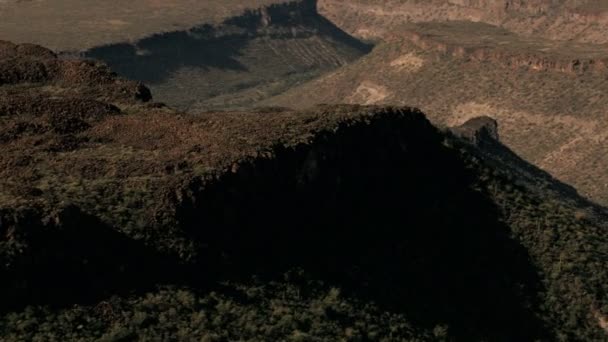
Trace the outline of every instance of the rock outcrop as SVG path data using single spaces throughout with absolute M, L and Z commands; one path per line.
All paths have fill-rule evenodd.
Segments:
M 492 141 L 499 142 L 498 124 L 496 120 L 487 116 L 481 116 L 470 119 L 461 125 L 457 127 L 452 128 L 452 132 L 461 137 L 477 145 L 483 144 L 484 141 Z

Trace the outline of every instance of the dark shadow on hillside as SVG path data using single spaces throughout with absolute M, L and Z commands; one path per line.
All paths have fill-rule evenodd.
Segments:
M 4 300 L 19 305 L 46 303 L 69 305 L 94 302 L 105 296 L 145 291 L 157 284 L 181 284 L 203 289 L 223 280 L 247 281 L 253 276 L 274 280 L 293 268 L 304 269 L 306 277 L 323 280 L 330 286 L 340 286 L 347 295 L 374 302 L 386 309 L 406 314 L 408 320 L 430 329 L 439 324 L 448 324 L 450 335 L 462 340 L 525 341 L 548 337 L 545 328 L 535 315 L 540 306 L 536 295 L 544 290 L 526 250 L 510 237 L 509 230 L 501 221 L 496 205 L 487 197 L 471 188 L 475 178 L 457 153 L 442 146 L 442 138 L 421 114 L 404 116 L 387 114 L 368 122 L 361 122 L 319 135 L 311 143 L 292 148 L 276 146 L 276 158 L 257 159 L 211 184 L 192 183 L 193 202 L 182 202 L 176 214 L 184 232 L 201 247 L 198 260 L 186 268 L 101 224 L 98 220 L 78 211 L 59 220 L 70 224 L 58 232 L 52 230 L 39 232 L 30 238 L 33 254 L 14 268 L 24 273 L 0 274 L 5 279 L 15 279 L 0 288 Z M 33 230 L 46 228 L 30 224 Z
M 592 209 L 594 214 L 603 215 L 608 214 L 607 209 L 581 196 L 574 187 L 559 180 L 546 171 L 528 162 L 514 152 L 507 146 L 503 144 L 498 140 L 487 136 L 483 136 L 477 142 L 471 142 L 469 138 L 462 140 L 469 142 L 476 147 L 469 148 L 469 153 L 480 155 L 488 164 L 498 168 L 503 168 L 507 167 L 514 180 L 530 189 L 537 189 L 539 193 L 552 193 L 557 197 L 583 208 Z M 458 128 L 452 128 L 448 134 L 454 134 L 459 137 Z
M 449 324 L 451 334 L 463 340 L 531 340 L 545 336 L 545 329 L 533 312 L 538 306 L 536 295 L 542 288 L 537 272 L 526 250 L 509 236 L 509 229 L 500 220 L 498 210 L 490 199 L 471 189 L 473 177 L 454 153 L 442 147 L 439 137 L 430 125 L 401 125 L 394 121 L 387 120 L 366 126 L 344 129 L 317 139 L 312 149 L 305 146 L 292 150 L 279 149 L 277 158 L 242 167 L 237 174 L 226 176 L 193 204 L 182 208 L 179 214 L 191 236 L 209 246 L 200 261 L 209 274 L 215 274 L 214 278 L 244 280 L 253 274 L 271 279 L 292 268 L 302 268 L 309 276 L 342 286 L 348 294 L 373 301 L 390 310 L 406 313 L 408 319 L 431 328 L 437 324 Z
M 370 51 L 370 46 L 363 44 L 341 30 L 317 13 L 313 2 L 308 2 L 273 5 L 267 8 L 267 15 L 262 15 L 261 11 L 249 11 L 240 16 L 228 19 L 218 26 L 201 25 L 188 30 L 156 34 L 133 43 L 125 43 L 102 46 L 91 49 L 84 53 L 85 57 L 103 61 L 113 70 L 122 76 L 151 84 L 160 83 L 170 77 L 172 73 L 184 67 L 198 68 L 205 70 L 214 69 L 248 72 L 248 68 L 238 60 L 243 54 L 243 49 L 256 38 L 265 37 L 272 39 L 297 39 L 318 35 L 324 37 L 337 44 L 341 44 L 360 51 L 362 55 Z M 269 19 L 269 23 L 262 22 Z
M 135 288 L 143 290 L 154 288 L 155 284 L 168 278 L 173 279 L 183 271 L 175 260 L 159 254 L 146 246 L 140 241 L 135 241 L 103 224 L 99 219 L 83 212 L 76 207 L 67 207 L 58 214 L 57 219 L 63 223 L 59 225 L 43 224 L 37 214 L 30 213 L 15 224 L 0 220 L 0 236 L 4 234 L 3 227 L 17 227 L 7 234 L 13 236 L 16 244 L 25 243 L 23 254 L 11 258 L 4 255 L 0 255 L 3 262 L 14 259 L 6 269 L 0 267 L 0 313 L 22 308 L 28 305 L 47 305 L 70 306 L 77 303 L 82 304 L 93 303 L 109 296 L 128 292 Z M 2 248 L 7 248 L 5 241 L 0 240 Z
M 247 71 L 246 67 L 235 58 L 240 55 L 240 50 L 247 44 L 247 39 L 239 37 L 226 37 L 222 39 L 202 39 L 191 33 L 181 31 L 155 35 L 140 41 L 135 45 L 125 43 L 105 46 L 92 49 L 86 53 L 86 57 L 101 60 L 108 64 L 112 70 L 125 77 L 149 83 L 159 83 L 169 77 L 171 73 L 183 67 L 193 67 L 205 69 L 214 68 L 241 71 Z M 201 26 L 200 31 L 206 28 Z

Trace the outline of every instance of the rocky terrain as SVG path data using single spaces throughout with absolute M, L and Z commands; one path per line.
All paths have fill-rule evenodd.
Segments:
M 0 36 L 16 42 L 0 41 L 0 341 L 133 340 L 204 341 L 603 341 L 608 337 L 608 176 L 605 171 L 607 50 L 603 40 L 603 3 L 587 1 L 343 1 L 323 0 L 242 2 L 136 1 L 115 12 L 114 1 L 95 4 L 47 1 L 0 1 Z M 55 51 L 31 43 L 46 40 Z M 52 22 L 64 9 L 65 20 Z
M 1 96 L 0 259 L 2 318 L 0 331 L 8 340 L 139 339 L 164 336 L 168 339 L 184 339 L 393 340 L 398 339 L 443 340 L 597 340 L 605 336 L 606 292 L 606 211 L 517 157 L 497 141 L 499 128 L 491 118 L 473 120 L 451 132 L 435 129 L 420 111 L 407 107 L 321 106 L 302 111 L 272 108 L 251 112 L 213 112 L 189 115 L 154 103 L 143 85 L 122 79 L 96 63 L 58 60 L 51 51 L 35 46 L 3 43 L 2 59 L 37 67 L 1 69 L 2 91 L 9 95 Z

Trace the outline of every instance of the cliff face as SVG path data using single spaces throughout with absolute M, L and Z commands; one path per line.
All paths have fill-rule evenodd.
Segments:
M 545 71 L 565 73 L 581 76 L 586 73 L 599 77 L 608 72 L 608 59 L 603 53 L 603 47 L 589 44 L 558 43 L 540 38 L 525 38 L 512 33 L 506 30 L 483 24 L 462 22 L 441 24 L 429 23 L 423 23 L 412 25 L 402 25 L 400 31 L 385 36 L 385 42 L 399 44 L 405 40 L 422 50 L 441 54 L 447 56 L 480 63 L 491 63 L 514 69 L 526 69 L 532 72 L 541 72 Z
M 542 0 L 532 1 L 454 0 L 414 1 L 407 0 L 395 1 L 371 1 L 367 0 L 347 2 L 330 0 L 319 0 L 319 8 L 322 14 L 350 33 L 360 37 L 378 39 L 392 33 L 404 22 L 413 22 L 463 20 L 487 23 L 505 28 L 520 34 L 541 36 L 549 39 L 562 40 L 573 40 L 592 43 L 605 43 L 608 29 L 608 3 L 595 1 L 548 1 Z
M 224 22 L 229 23 L 244 23 L 246 27 L 253 28 L 267 27 L 273 24 L 291 25 L 303 24 L 307 21 L 311 20 L 318 15 L 316 0 L 296 0 L 293 1 L 278 3 L 255 9 L 248 9 L 241 15 L 233 19 L 229 19 Z

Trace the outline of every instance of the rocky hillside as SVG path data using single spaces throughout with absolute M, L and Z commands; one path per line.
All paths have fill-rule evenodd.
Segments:
M 592 43 L 607 43 L 608 21 L 608 0 L 534 0 L 530 1 L 514 0 L 433 0 L 429 1 L 407 0 L 357 0 L 348 2 L 337 0 L 318 0 L 319 8 L 322 14 L 342 28 L 358 37 L 373 39 L 383 38 L 394 33 L 404 22 L 463 21 L 481 22 L 501 27 L 526 36 L 538 36 L 554 40 L 569 40 Z
M 559 42 L 536 38 L 527 38 L 487 24 L 464 22 L 426 23 L 404 25 L 402 33 L 394 35 L 376 47 L 371 54 L 350 65 L 272 99 L 271 104 L 304 107 L 316 103 L 408 104 L 422 108 L 434 123 L 447 126 L 458 125 L 475 116 L 487 115 L 499 121 L 503 142 L 530 162 L 550 172 L 561 180 L 573 185 L 584 195 L 603 204 L 608 203 L 608 175 L 605 171 L 608 162 L 603 151 L 607 142 L 607 123 L 608 90 L 605 48 L 599 45 Z
M 76 75 L 97 75 L 82 83 L 62 83 L 71 62 L 60 61 L 40 47 L 5 45 L 15 62 L 35 60 L 49 70 L 47 77 L 31 78 L 24 70 L 0 73 L 1 90 L 9 95 L 25 89 L 23 102 L 13 102 L 14 96 L 1 96 L 10 103 L 0 108 L 0 273 L 1 333 L 7 340 L 142 339 L 161 336 L 165 339 L 219 341 L 228 339 L 281 340 L 600 340 L 606 337 L 608 274 L 607 212 L 581 198 L 560 183 L 519 159 L 504 147 L 495 138 L 503 135 L 490 119 L 473 120 L 453 132 L 437 130 L 418 109 L 408 107 L 322 106 L 300 111 L 267 108 L 253 112 L 213 112 L 191 115 L 148 102 L 143 86 L 117 78 L 96 64 L 80 62 Z
M 369 51 L 370 47 L 349 36 L 317 13 L 315 1 L 293 1 L 246 11 L 240 15 L 228 18 L 219 24 L 207 23 L 195 26 L 186 30 L 157 34 L 129 43 L 119 43 L 95 47 L 82 54 L 88 58 L 103 61 L 121 75 L 144 82 L 150 86 L 156 99 L 179 109 L 193 112 L 215 109 L 238 109 L 254 107 L 257 103 L 269 97 L 279 94 L 292 87 L 352 62 Z

